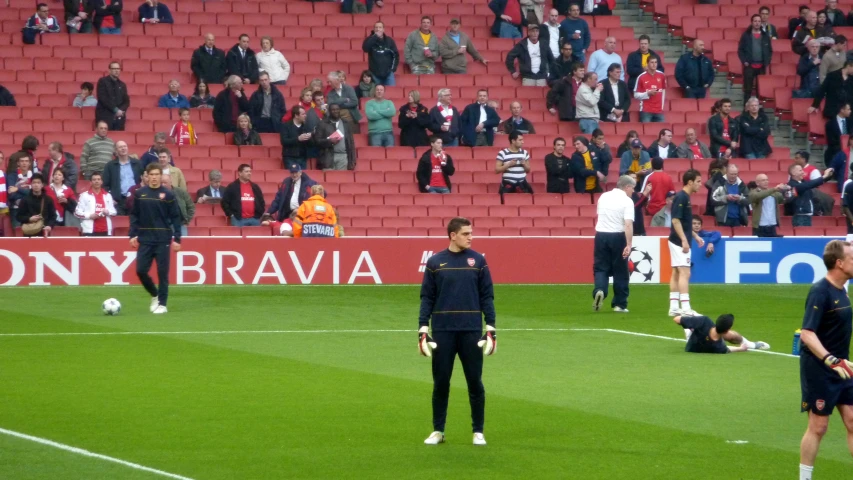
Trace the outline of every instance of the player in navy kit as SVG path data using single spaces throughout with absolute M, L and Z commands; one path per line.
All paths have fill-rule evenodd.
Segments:
M 751 342 L 737 332 L 731 329 L 734 322 L 734 314 L 723 314 L 718 317 L 716 323 L 706 316 L 677 316 L 672 320 L 683 328 L 688 338 L 685 351 L 691 353 L 706 353 L 723 354 L 731 352 L 744 352 L 751 349 L 768 350 L 771 346 L 763 341 Z M 737 347 L 728 346 L 727 343 L 737 345 Z
M 692 231 L 692 208 L 689 196 L 697 192 L 701 187 L 701 175 L 696 169 L 690 169 L 682 175 L 683 187 L 674 197 L 671 209 L 671 228 L 668 241 L 672 270 L 670 285 L 670 302 L 669 315 L 673 317 L 678 315 L 699 316 L 691 307 L 689 295 L 689 281 L 691 264 L 690 237 L 694 238 L 699 249 L 704 246 L 704 241 L 697 233 Z
M 486 445 L 483 434 L 485 401 L 485 391 L 482 381 L 483 356 L 493 354 L 496 349 L 495 315 L 493 286 L 487 263 L 483 255 L 471 250 L 472 229 L 470 220 L 456 217 L 448 223 L 449 248 L 437 253 L 428 259 L 423 279 L 419 320 L 419 350 L 422 355 L 432 357 L 432 371 L 434 386 L 432 398 L 433 420 L 433 432 L 424 442 L 432 445 L 444 442 L 444 432 L 452 371 L 456 356 L 460 358 L 467 383 L 471 409 L 474 445 Z M 484 335 L 483 326 L 484 319 L 486 324 Z M 432 330 L 430 337 L 430 319 Z
M 811 287 L 806 303 L 801 335 L 800 374 L 802 394 L 801 411 L 809 411 L 808 427 L 801 441 L 800 480 L 812 480 L 812 473 L 821 440 L 826 433 L 831 413 L 837 406 L 847 430 L 848 446 L 853 454 L 853 376 L 853 364 L 848 360 L 853 322 L 850 300 L 844 288 L 845 283 L 853 277 L 853 248 L 850 243 L 834 239 L 824 248 L 823 259 L 828 272 L 825 278 L 817 282 Z

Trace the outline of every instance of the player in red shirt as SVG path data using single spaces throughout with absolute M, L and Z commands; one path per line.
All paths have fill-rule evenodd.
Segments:
M 650 56 L 647 62 L 647 69 L 638 77 L 634 95 L 636 99 L 640 99 L 640 122 L 665 122 L 663 111 L 667 84 L 665 74 L 657 69 L 658 63 L 656 58 Z

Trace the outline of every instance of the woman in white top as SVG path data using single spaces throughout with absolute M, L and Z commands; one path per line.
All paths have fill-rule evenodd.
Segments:
M 273 48 L 273 42 L 272 38 L 268 36 L 261 37 L 261 45 L 262 51 L 257 53 L 256 56 L 260 72 L 268 72 L 272 84 L 277 85 L 285 85 L 290 73 L 290 66 L 282 53 Z

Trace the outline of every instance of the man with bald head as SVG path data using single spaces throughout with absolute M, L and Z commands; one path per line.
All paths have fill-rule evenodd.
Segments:
M 603 48 L 592 53 L 590 57 L 586 72 L 591 73 L 596 73 L 598 79 L 606 79 L 609 67 L 614 64 L 618 64 L 622 72 L 619 79 L 624 81 L 624 71 L 621 56 L 615 52 L 616 40 L 614 37 L 606 37 Z
M 514 132 L 517 132 L 523 135 L 526 134 L 535 134 L 536 132 L 532 123 L 528 120 L 521 116 L 522 110 L 521 104 L 517 101 L 513 101 L 510 105 L 511 117 L 503 122 L 498 127 L 498 131 L 507 134 Z
M 806 44 L 808 40 L 812 39 L 832 36 L 832 25 L 821 27 L 817 26 L 817 11 L 811 9 L 805 17 L 805 23 L 797 29 L 792 40 L 792 50 L 799 55 L 807 54 L 807 49 Z
M 213 118 L 219 132 L 226 133 L 236 131 L 236 122 L 240 114 L 249 112 L 251 108 L 247 95 L 243 91 L 243 81 L 238 75 L 231 75 L 225 82 L 225 89 L 220 92 L 216 97 L 213 112 Z
M 559 12 L 553 7 L 549 12 L 547 21 L 540 25 L 540 40 L 549 46 L 551 52 L 555 59 L 559 58 L 561 51 L 561 47 L 564 42 L 561 34 L 560 27 Z
M 753 231 L 753 235 L 760 237 L 775 237 L 779 236 L 776 231 L 779 221 L 779 205 L 784 205 L 784 194 L 791 189 L 789 185 L 781 184 L 771 188 L 768 176 L 765 174 L 758 174 L 755 180 L 756 188 L 749 191 L 748 198 L 752 208 L 752 214 L 751 223 Z
M 712 62 L 704 54 L 704 41 L 697 39 L 693 42 L 693 50 L 682 55 L 677 63 L 675 73 L 677 83 L 683 88 L 685 98 L 694 98 L 701 99 L 705 98 L 707 90 L 711 85 L 715 78 L 715 71 Z
M 729 164 L 724 177 L 712 185 L 712 202 L 717 225 L 730 227 L 747 226 L 749 201 L 748 196 L 749 190 L 746 185 L 739 177 L 739 168 L 734 164 Z
M 223 50 L 215 47 L 215 36 L 211 33 L 207 33 L 204 38 L 204 43 L 192 54 L 191 67 L 192 71 L 197 81 L 204 81 L 210 84 L 218 84 L 223 82 L 226 76 L 226 69 L 225 54 Z
M 134 156 L 129 155 L 128 150 L 128 144 L 124 141 L 117 141 L 115 145 L 115 154 L 114 159 L 107 163 L 103 172 L 103 187 L 111 196 L 114 202 L 118 215 L 128 215 L 127 207 L 127 198 L 132 187 L 140 183 L 143 168 L 140 161 Z
M 685 132 L 685 141 L 677 147 L 676 153 L 678 158 L 696 159 L 713 158 L 707 145 L 698 140 L 697 134 L 694 128 L 688 128 Z

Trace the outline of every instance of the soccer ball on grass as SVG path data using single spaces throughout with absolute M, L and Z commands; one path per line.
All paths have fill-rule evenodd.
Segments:
M 105 315 L 115 316 L 119 314 L 121 310 L 121 304 L 117 299 L 113 298 L 109 298 L 103 302 L 102 306 L 102 310 Z

